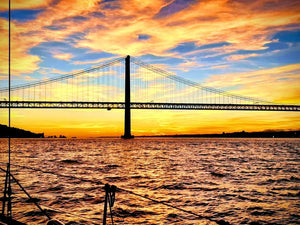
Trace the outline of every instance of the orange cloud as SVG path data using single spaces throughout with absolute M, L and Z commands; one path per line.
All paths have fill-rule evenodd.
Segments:
M 52 41 L 61 41 L 70 35 L 80 32 L 86 35 L 75 43 L 75 47 L 86 47 L 96 51 L 101 51 L 121 55 L 131 54 L 136 55 L 151 54 L 161 56 L 184 57 L 167 51 L 182 43 L 187 42 L 195 42 L 198 46 L 213 43 L 226 42 L 232 45 L 214 49 L 215 54 L 229 53 L 240 49 L 249 50 L 266 49 L 265 44 L 272 42 L 269 38 L 275 33 L 283 30 L 299 28 L 299 4 L 294 2 L 289 4 L 284 1 L 280 1 L 273 5 L 277 11 L 263 7 L 266 1 L 254 1 L 249 3 L 221 0 L 209 0 L 197 2 L 174 14 L 161 18 L 156 17 L 161 9 L 173 3 L 161 0 L 149 1 L 119 1 L 118 7 L 107 8 L 104 4 L 98 4 L 98 0 L 87 1 L 75 0 L 77 1 L 63 0 L 55 4 L 43 0 L 39 1 L 16 1 L 16 8 L 32 8 L 48 6 L 45 11 L 39 14 L 36 20 L 20 23 L 14 20 L 14 32 L 13 44 L 18 47 L 14 55 L 16 66 L 16 73 L 31 72 L 37 69 L 40 58 L 29 54 L 29 49 L 43 42 Z M 6 56 L 1 56 L 2 74 L 6 69 L 5 65 L 7 61 Z M 1 42 L 1 52 L 4 54 L 8 44 Z M 1 40 L 5 40 L 6 32 L 6 27 L 1 34 Z M 146 35 L 150 38 L 143 40 L 139 39 L 140 34 Z M 232 56 L 233 61 L 240 59 L 245 56 Z M 103 13 L 102 18 L 97 17 L 92 13 Z M 70 55 L 58 56 L 64 59 L 70 59 Z M 20 59 L 27 61 L 18 66 Z M 185 55 L 196 54 L 191 52 Z M 2 26 L 5 22 L 2 18 Z M 287 27 L 293 24 L 292 28 Z M 78 17 L 83 19 L 78 21 Z M 49 29 L 53 27 L 58 29 Z
M 11 42 L 12 56 L 12 73 L 15 75 L 19 75 L 22 73 L 31 73 L 36 70 L 39 69 L 38 64 L 40 60 L 39 56 L 29 54 L 30 49 L 44 42 L 61 40 L 69 35 L 77 32 L 82 29 L 82 24 L 72 22 L 72 17 L 84 14 L 88 14 L 90 9 L 94 8 L 97 4 L 97 0 L 91 1 L 74 1 L 64 0 L 56 4 L 50 6 L 43 12 L 38 15 L 37 19 L 24 22 L 12 21 L 12 38 Z M 0 45 L 1 56 L 0 57 L 0 73 L 7 74 L 8 48 L 8 20 L 0 19 L 1 40 Z M 21 1 L 27 3 L 15 5 L 18 8 L 34 8 L 49 4 L 50 1 L 30 1 Z M 46 27 L 51 25 L 68 27 L 68 29 L 55 30 L 47 29 Z M 58 57 L 65 59 L 69 59 L 72 55 L 58 55 Z M 62 20 L 71 17 L 71 20 L 61 21 Z
M 72 54 L 68 53 L 62 53 L 60 54 L 54 54 L 53 57 L 59 59 L 63 60 L 67 60 L 67 61 L 71 59 L 73 56 Z
M 37 79 L 35 78 L 29 77 L 31 76 L 26 75 L 25 77 L 24 75 L 24 80 L 27 81 L 37 81 Z
M 288 7 L 281 1 L 282 7 L 277 9 L 276 13 L 271 10 L 256 10 L 255 4 L 241 3 L 238 6 L 234 3 L 226 1 L 200 1 L 181 11 L 167 17 L 160 19 L 153 19 L 159 10 L 167 4 L 161 1 L 155 1 L 155 4 L 148 4 L 148 1 L 139 7 L 135 6 L 133 2 L 124 1 L 124 9 L 102 11 L 110 20 L 115 21 L 108 25 L 106 19 L 97 21 L 104 29 L 93 29 L 86 35 L 86 39 L 78 42 L 78 47 L 87 47 L 93 49 L 122 55 L 129 54 L 140 55 L 149 53 L 156 55 L 175 55 L 166 52 L 181 43 L 194 41 L 199 45 L 222 42 L 227 42 L 231 44 L 234 49 L 254 50 L 265 49 L 265 44 L 270 43 L 270 37 L 275 33 L 279 31 L 288 29 L 287 25 L 297 24 L 299 20 L 298 5 L 294 8 Z M 138 40 L 138 34 L 147 34 L 150 38 L 146 40 Z M 145 12 L 144 8 L 151 9 Z
M 11 2 L 11 8 L 14 9 L 31 9 L 47 7 L 49 4 L 49 3 L 53 1 L 54 0 L 25 0 L 27 1 L 21 0 L 14 0 L 12 1 Z M 8 1 L 1 1 L 0 4 L 0 11 L 7 10 L 8 10 Z
M 246 72 L 242 73 L 234 73 L 218 75 L 213 75 L 207 80 L 206 85 L 212 87 L 219 88 L 223 88 L 236 86 L 240 87 L 237 89 L 232 91 L 233 93 L 240 94 L 246 96 L 250 96 L 277 102 L 286 103 L 294 103 L 299 104 L 300 100 L 300 91 L 299 87 L 300 77 L 299 70 L 300 72 L 300 64 L 292 64 L 283 66 Z
M 227 68 L 230 66 L 228 65 L 218 65 L 216 66 L 212 66 L 211 69 L 220 69 Z
M 238 61 L 243 59 L 247 59 L 247 58 L 259 56 L 259 54 L 256 54 L 254 53 L 252 54 L 237 55 L 233 55 L 226 57 L 227 60 L 232 61 Z
M 103 58 L 95 60 L 87 61 L 76 61 L 72 63 L 75 65 L 79 65 L 94 64 L 100 64 L 106 61 L 110 61 L 115 59 L 119 57 L 117 56 L 115 57 Z
M 201 64 L 200 64 L 195 61 L 187 61 L 183 63 L 182 63 L 177 66 L 178 69 L 184 71 L 184 72 L 188 72 L 191 68 L 195 68 L 205 66 Z
M 12 75 L 20 75 L 20 73 L 30 73 L 38 69 L 38 63 L 40 60 L 39 56 L 31 55 L 27 53 L 30 48 L 30 40 L 27 41 L 22 39 L 18 34 L 18 29 L 13 22 L 11 25 L 12 30 L 11 51 L 11 69 Z M 8 21 L 4 20 L 5 19 L 0 19 L 0 32 L 1 30 L 0 37 L 0 73 L 6 75 L 8 74 Z M 19 43 L 23 43 L 19 45 Z

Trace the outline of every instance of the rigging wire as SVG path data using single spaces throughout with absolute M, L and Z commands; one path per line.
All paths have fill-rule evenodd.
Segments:
M 50 221 L 51 218 L 47 213 L 44 209 L 50 209 L 51 210 L 62 213 L 67 214 L 81 218 L 87 221 L 96 222 L 96 221 L 98 222 L 101 220 L 95 219 L 91 219 L 81 216 L 79 216 L 73 213 L 71 213 L 67 211 L 59 210 L 56 207 L 55 209 L 51 207 L 42 205 L 37 203 L 30 195 L 20 183 L 10 172 L 10 175 L 18 185 L 21 189 L 27 196 L 37 207 Z M 0 170 L 4 172 L 6 172 L 6 170 L 0 167 Z M 45 208 L 43 209 L 41 207 Z
M 33 199 L 30 195 L 23 187 L 20 183 L 10 172 L 11 171 L 6 170 L 6 171 L 2 168 L 0 166 L 0 170 L 5 171 L 3 172 L 9 173 L 9 176 L 13 178 L 13 179 L 18 185 L 21 189 L 27 196 L 30 200 L 34 200 Z M 40 206 L 36 201 L 32 201 L 43 214 L 50 220 L 51 218 Z
M 9 12 L 8 18 L 9 22 L 8 35 L 8 84 L 8 125 L 9 129 L 8 136 L 8 161 L 6 164 L 8 169 L 4 170 L 6 172 L 4 188 L 2 202 L 2 211 L 1 215 L 5 217 L 5 207 L 6 209 L 6 216 L 8 219 L 12 219 L 12 201 L 11 195 L 12 195 L 10 170 L 11 164 L 11 111 L 11 0 L 9 0 L 8 3 L 8 14 Z
M 8 98 L 9 104 L 8 110 L 9 115 L 8 119 L 9 123 L 9 130 L 11 127 L 11 0 L 9 0 L 9 47 L 8 64 L 8 65 L 9 85 L 9 90 L 8 94 L 9 94 Z M 8 160 L 9 165 L 11 161 L 11 136 L 10 131 L 8 136 L 9 138 L 9 143 Z
M 206 219 L 210 221 L 216 222 L 218 224 L 229 224 L 229 223 L 223 220 L 221 220 L 213 219 L 208 216 L 201 215 L 196 213 L 189 210 L 183 209 L 178 207 L 149 197 L 145 195 L 142 195 L 126 189 L 118 187 L 116 187 L 116 191 L 117 190 L 142 198 L 153 202 L 159 204 L 172 208 L 187 214 L 192 215 L 200 219 Z M 56 173 L 49 171 L 47 171 L 40 169 L 27 166 L 23 166 L 15 164 L 12 164 L 13 166 L 26 169 L 33 170 L 39 172 L 50 174 L 61 177 L 75 179 L 85 182 L 88 182 L 93 183 L 98 185 L 102 184 L 103 186 L 104 182 L 100 181 L 97 181 L 85 178 L 82 178 L 74 176 Z M 4 164 L 1 161 L 0 164 Z
M 10 130 L 11 126 L 11 0 L 9 0 L 9 33 L 8 37 L 9 41 L 8 54 L 8 101 L 9 105 L 8 110 L 8 123 L 9 127 L 8 138 L 8 160 L 6 174 L 5 184 L 3 196 L 2 212 L 3 216 L 5 213 L 6 199 L 7 201 L 7 216 L 10 220 L 12 217 L 12 209 L 11 194 L 12 196 L 11 181 L 10 171 L 11 163 L 11 134 Z

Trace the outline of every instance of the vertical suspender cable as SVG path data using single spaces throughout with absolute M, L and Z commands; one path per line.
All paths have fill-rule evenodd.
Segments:
M 11 161 L 11 130 L 10 132 L 11 124 L 11 0 L 9 0 L 9 45 L 8 50 L 9 48 L 8 55 L 8 77 L 9 75 L 8 84 L 9 88 L 8 99 L 9 104 L 8 111 L 8 123 L 9 127 L 8 142 L 8 157 L 7 172 L 6 176 L 7 186 L 5 184 L 4 197 L 3 204 L 3 208 L 2 210 L 4 214 L 6 195 L 7 197 L 7 217 L 10 218 L 12 217 L 11 209 L 12 211 L 11 202 L 11 192 L 12 194 L 11 187 L 10 167 Z
M 9 0 L 9 47 L 8 64 L 8 65 L 9 85 L 9 97 L 8 95 L 9 103 L 9 108 L 8 106 L 9 114 L 9 119 L 8 117 L 9 123 L 9 128 L 11 128 L 11 0 Z M 10 166 L 11 158 L 11 136 L 9 131 L 9 140 L 8 162 Z

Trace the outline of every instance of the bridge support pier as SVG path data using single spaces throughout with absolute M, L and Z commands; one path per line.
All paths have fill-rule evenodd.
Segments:
M 124 139 L 130 139 L 135 137 L 132 135 L 131 134 L 131 118 L 130 99 L 130 56 L 128 55 L 125 59 L 125 108 L 124 127 L 124 135 L 120 137 L 122 137 Z

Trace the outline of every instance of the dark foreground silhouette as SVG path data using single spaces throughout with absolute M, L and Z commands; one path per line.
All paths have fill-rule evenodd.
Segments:
M 21 129 L 17 128 L 9 128 L 8 126 L 0 124 L 0 138 L 8 138 L 10 136 L 12 138 L 44 138 L 44 133 L 35 133 Z

